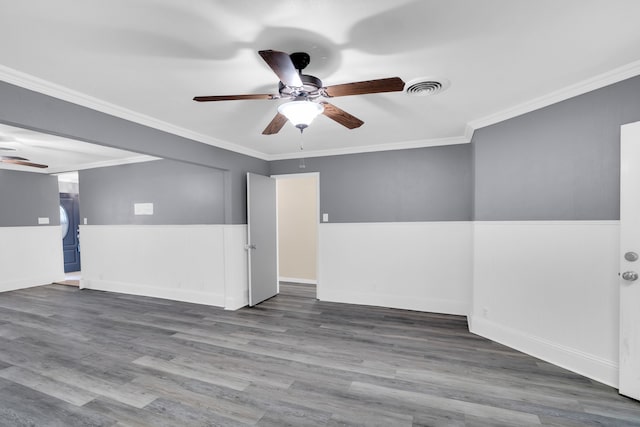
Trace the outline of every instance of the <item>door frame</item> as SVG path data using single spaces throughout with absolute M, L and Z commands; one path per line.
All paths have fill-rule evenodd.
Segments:
M 277 181 L 281 179 L 290 179 L 303 178 L 312 176 L 316 176 L 316 204 L 317 208 L 315 213 L 317 226 L 316 231 L 316 298 L 320 301 L 321 289 L 321 282 L 320 265 L 321 259 L 320 246 L 320 227 L 321 223 L 320 206 L 320 172 L 299 172 L 301 173 L 281 174 L 270 175 Z M 276 216 L 278 219 L 278 211 L 277 207 L 278 195 L 278 187 L 276 181 Z M 279 244 L 278 242 L 277 253 L 277 259 L 278 267 L 277 272 L 279 277 Z M 279 243 L 279 230 L 276 226 L 278 241 Z

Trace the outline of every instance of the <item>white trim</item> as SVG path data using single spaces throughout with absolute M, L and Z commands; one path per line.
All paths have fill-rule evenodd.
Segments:
M 492 225 L 499 226 L 543 226 L 566 225 L 570 226 L 574 225 L 613 226 L 617 227 L 621 224 L 619 220 L 533 220 L 529 221 L 525 220 L 509 221 L 499 220 L 501 221 L 473 221 L 473 225 L 492 226 Z
M 277 179 L 275 180 L 286 179 L 292 179 L 308 177 L 314 175 L 318 177 L 319 180 L 320 173 L 318 172 L 304 172 L 300 173 L 282 174 L 270 175 L 270 177 Z
M 618 364 L 614 361 L 608 360 L 565 346 L 495 323 L 478 316 L 468 316 L 473 320 L 469 324 L 469 330 L 473 333 L 492 340 L 546 361 L 553 364 L 613 387 L 618 387 Z
M 0 64 L 0 80 L 20 87 L 47 95 L 136 123 L 203 143 L 264 160 L 268 160 L 265 154 L 249 148 L 215 138 L 174 125 L 169 123 L 125 108 L 42 79 L 5 66 Z
M 71 172 L 81 170 L 105 167 L 116 166 L 127 164 L 141 163 L 150 161 L 161 160 L 161 158 L 145 155 L 135 156 L 121 159 L 117 159 L 93 162 L 79 165 L 52 167 L 45 172 L 48 174 L 55 174 L 67 172 Z
M 0 269 L 0 292 L 8 291 L 49 284 L 53 282 L 64 280 L 63 261 L 63 253 L 61 241 L 61 230 L 59 225 L 36 225 L 34 226 L 0 227 L 0 258 L 2 262 Z
M 304 284 L 316 285 L 318 280 L 300 278 L 284 277 L 280 277 L 277 279 L 281 282 L 288 282 Z
M 225 310 L 230 310 L 234 311 L 248 305 L 248 251 L 246 250 L 247 238 L 247 224 L 236 224 L 232 225 L 228 224 L 223 226 L 224 242 L 224 265 L 225 301 L 224 306 Z
M 246 225 L 233 225 L 214 224 L 210 225 L 80 225 L 80 232 L 83 237 L 83 271 L 81 287 L 130 294 L 148 296 L 236 309 L 246 305 L 248 288 L 247 283 Z
M 614 220 L 568 221 L 478 221 L 474 223 L 473 248 L 473 318 L 469 325 L 470 331 L 572 371 L 612 386 L 617 386 L 618 273 L 619 221 Z
M 640 73 L 640 60 L 639 60 L 593 77 L 534 99 L 476 120 L 472 120 L 467 124 L 474 130 L 504 121 L 526 113 L 540 109 L 548 106 L 592 91 L 618 82 L 639 75 Z
M 266 160 L 271 161 L 278 160 L 297 159 L 302 157 L 309 158 L 373 152 L 390 151 L 430 147 L 448 145 L 453 145 L 470 143 L 470 139 L 468 139 L 464 136 L 453 137 L 397 142 L 367 146 L 348 147 L 324 150 L 306 151 L 302 153 L 298 151 L 290 153 L 268 155 Z
M 165 288 L 141 284 L 102 280 L 90 279 L 80 279 L 80 289 L 85 289 L 98 290 L 126 294 L 152 297 L 157 298 L 221 307 L 225 307 L 225 298 L 224 294 L 214 294 L 210 292 L 200 292 L 192 290 L 173 288 Z
M 397 150 L 469 143 L 475 130 L 503 121 L 618 82 L 640 74 L 640 61 L 633 62 L 534 99 L 478 119 L 472 120 L 467 123 L 462 136 L 399 142 L 368 146 L 312 151 L 305 151 L 304 158 L 318 157 L 384 151 Z M 31 90 L 156 129 L 196 141 L 267 161 L 295 159 L 300 157 L 300 153 L 268 154 L 233 143 L 215 138 L 174 125 L 163 121 L 107 102 L 2 65 L 0 65 L 0 80 Z
M 0 282 L 0 292 L 4 292 L 27 288 L 40 286 L 47 285 L 64 280 L 64 277 L 58 279 L 54 279 L 50 276 L 44 275 L 38 275 L 34 276 L 30 276 L 19 280 L 4 282 Z
M 337 223 L 321 223 L 319 229 L 319 242 L 322 259 L 318 268 L 320 284 L 316 293 L 319 300 L 461 315 L 471 313 L 472 248 L 473 226 L 471 221 L 442 221 L 438 222 Z
M 364 292 L 354 292 L 326 289 L 322 293 L 322 301 L 343 303 L 391 308 L 424 312 L 457 315 L 467 315 L 471 310 L 471 303 L 467 302 L 433 298 L 420 298 L 413 295 L 387 294 Z

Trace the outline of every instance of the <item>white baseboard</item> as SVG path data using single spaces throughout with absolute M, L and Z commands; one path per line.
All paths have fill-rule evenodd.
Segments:
M 375 306 L 445 314 L 462 315 L 466 315 L 470 310 L 470 303 L 449 300 L 437 299 L 419 298 L 409 295 L 400 295 L 378 294 L 338 291 L 327 289 L 323 289 L 322 294 L 317 297 L 323 301 Z
M 296 278 L 288 277 L 280 277 L 277 279 L 281 282 L 288 282 L 304 284 L 308 284 L 317 285 L 317 280 L 311 279 Z
M 616 388 L 618 384 L 618 363 L 608 360 L 556 343 L 498 324 L 477 316 L 470 316 L 469 328 L 471 332 L 538 358 L 558 366 Z
M 241 298 L 226 297 L 225 302 L 224 309 L 227 310 L 231 311 L 235 311 L 248 305 L 248 294 L 247 297 Z
M 80 279 L 80 289 L 87 289 L 104 291 L 157 298 L 186 302 L 220 307 L 224 307 L 225 303 L 225 298 L 224 294 L 213 294 L 209 292 L 201 292 L 176 288 L 170 288 L 156 287 L 143 284 L 117 282 L 91 279 L 93 280 Z
M 60 277 L 46 276 L 33 276 L 23 278 L 23 279 L 5 282 L 0 282 L 0 292 L 12 291 L 13 290 L 22 289 L 39 286 L 51 284 L 51 283 L 64 280 L 64 276 Z

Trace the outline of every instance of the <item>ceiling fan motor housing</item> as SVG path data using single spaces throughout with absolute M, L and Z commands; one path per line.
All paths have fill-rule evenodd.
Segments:
M 307 67 L 309 65 L 310 61 L 310 56 L 308 53 L 304 52 L 295 52 L 289 55 L 293 64 L 296 69 L 300 71 Z
M 302 88 L 292 88 L 285 85 L 281 82 L 279 82 L 279 92 L 282 97 L 294 97 L 303 96 L 307 98 L 316 98 L 321 95 L 320 90 L 323 87 L 322 82 L 319 78 L 311 75 L 301 74 L 300 77 L 303 83 Z

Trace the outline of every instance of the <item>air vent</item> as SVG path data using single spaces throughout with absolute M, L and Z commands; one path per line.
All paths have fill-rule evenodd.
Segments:
M 428 96 L 437 94 L 445 90 L 450 86 L 450 82 L 446 79 L 438 79 L 430 77 L 421 78 L 415 79 L 407 83 L 405 91 L 408 95 L 415 96 Z

